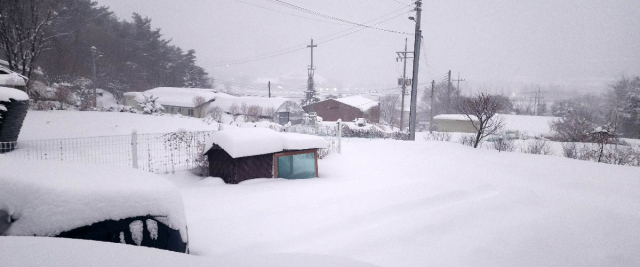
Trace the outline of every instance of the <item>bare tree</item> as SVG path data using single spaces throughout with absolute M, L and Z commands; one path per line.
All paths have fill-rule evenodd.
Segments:
M 2 0 L 0 7 L 0 51 L 9 64 L 9 68 L 14 71 L 19 72 L 26 77 L 31 78 L 34 70 L 34 65 L 38 59 L 42 51 L 48 47 L 51 41 L 56 35 L 47 30 L 57 16 L 56 7 L 58 1 L 46 0 L 31 0 L 9 1 Z
M 385 96 L 380 99 L 380 117 L 383 121 L 392 126 L 396 125 L 399 118 L 398 114 L 399 114 L 398 108 L 399 106 L 399 95 L 395 94 Z
M 475 137 L 473 147 L 477 148 L 481 140 L 490 135 L 497 133 L 504 125 L 504 121 L 502 117 L 496 115 L 501 108 L 501 102 L 490 95 L 482 93 L 474 97 L 462 99 L 458 106 L 458 110 L 467 117 L 477 131 Z
M 252 105 L 247 108 L 246 116 L 253 122 L 255 122 L 259 120 L 262 115 L 263 111 L 263 109 L 261 106 L 257 105 Z
M 248 105 L 244 102 L 243 102 L 240 107 L 240 113 L 243 115 L 245 122 L 248 121 Z
M 239 114 L 239 109 L 240 109 L 236 102 L 232 103 L 230 107 L 229 106 L 229 111 L 231 115 L 235 116 Z
M 597 162 L 602 162 L 603 156 L 605 153 L 605 146 L 614 142 L 616 137 L 615 133 L 606 127 L 598 127 L 587 134 L 598 144 L 598 150 L 596 151 L 597 155 Z
M 223 111 L 221 107 L 217 106 L 212 106 L 207 112 L 210 117 L 214 120 L 219 123 L 222 123 L 222 117 Z

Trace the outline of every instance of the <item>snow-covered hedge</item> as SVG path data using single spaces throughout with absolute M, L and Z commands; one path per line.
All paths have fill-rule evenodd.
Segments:
M 173 184 L 162 177 L 151 173 L 126 167 L 93 164 L 50 161 L 28 161 L 0 155 L 0 206 L 0 210 L 7 211 L 13 222 L 3 235 L 26 236 L 53 236 L 80 227 L 108 220 L 119 220 L 139 216 L 154 216 L 169 227 L 180 231 L 183 241 L 187 243 L 186 223 L 182 198 L 179 191 Z

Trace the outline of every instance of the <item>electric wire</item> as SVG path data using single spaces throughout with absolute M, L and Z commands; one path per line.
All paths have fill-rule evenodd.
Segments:
M 299 51 L 307 49 L 307 43 L 297 45 L 261 55 L 243 59 L 229 60 L 211 64 L 205 65 L 205 67 L 219 67 L 235 65 L 247 63 L 280 56 Z M 323 40 L 335 36 L 339 35 L 339 36 L 328 40 L 321 43 L 325 43 L 350 35 L 366 28 L 362 28 L 359 26 L 354 26 L 354 27 L 331 34 L 317 39 L 318 40 Z M 395 14 L 400 11 L 405 11 L 400 14 L 372 24 L 372 25 L 376 25 L 398 17 L 412 11 L 406 11 L 406 6 L 402 8 L 398 9 L 391 12 L 370 20 L 364 23 L 370 23 L 389 16 Z M 359 30 L 353 31 L 351 30 L 359 28 Z M 346 34 L 341 34 L 346 32 L 350 32 Z
M 280 0 L 266 0 L 269 1 L 274 2 L 286 7 L 303 12 L 321 17 L 334 20 L 353 25 L 377 30 L 393 33 L 407 35 L 413 35 L 410 33 L 393 30 L 384 29 L 367 25 L 360 23 L 354 22 L 336 17 L 331 15 L 329 15 L 315 11 L 302 7 Z
M 317 19 L 311 18 L 290 13 L 278 10 L 265 7 L 251 3 L 241 0 L 235 0 L 235 1 L 259 8 L 272 11 L 275 12 L 292 16 L 305 19 L 310 20 L 337 25 L 348 26 L 352 26 L 349 24 L 339 23 L 335 22 Z

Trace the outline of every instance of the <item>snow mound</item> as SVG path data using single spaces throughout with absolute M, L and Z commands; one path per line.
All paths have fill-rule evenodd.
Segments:
M 0 242 L 0 257 L 3 267 L 44 266 L 68 266 L 72 267 L 79 266 L 109 267 L 114 266 L 149 266 L 160 267 L 191 266 L 195 267 L 216 266 L 236 267 L 261 266 L 271 266 L 292 267 L 296 266 L 315 267 L 327 266 L 342 267 L 369 267 L 373 265 L 340 257 L 314 254 L 292 253 L 248 254 L 247 253 L 218 255 L 210 257 L 196 256 L 144 247 L 128 246 L 105 242 L 60 238 L 30 237 L 1 237 Z
M 23 76 L 17 73 L 11 72 L 13 73 L 5 74 L 0 74 L 0 84 L 8 86 L 26 86 L 26 78 Z
M 433 116 L 434 120 L 438 120 L 457 121 L 468 121 L 469 119 L 466 115 L 460 114 L 440 114 L 442 115 Z M 478 121 L 477 117 L 472 115 L 471 114 L 471 118 L 475 121 Z
M 35 235 L 40 236 L 53 236 L 80 227 L 107 220 L 118 220 L 142 215 L 166 216 L 167 226 L 180 230 L 183 241 L 187 243 L 186 222 L 182 197 L 176 187 L 162 177 L 151 173 L 126 167 L 79 163 L 70 163 L 54 161 L 35 161 L 21 160 L 0 155 L 0 209 L 7 210 L 15 220 L 4 234 L 19 236 Z
M 210 150 L 214 144 L 219 146 L 227 152 L 231 157 L 236 158 L 259 155 L 274 153 L 286 150 L 300 150 L 318 148 L 327 148 L 326 140 L 320 137 L 294 133 L 283 133 L 265 128 L 237 128 L 214 132 L 207 141 L 204 151 Z
M 201 97 L 204 99 L 205 103 L 213 100 L 220 96 L 230 96 L 226 94 L 217 92 L 212 89 L 186 88 L 159 87 L 157 88 L 151 89 L 144 92 L 131 92 L 125 93 L 125 96 L 133 96 L 137 102 L 144 102 L 144 95 L 149 96 L 158 97 L 157 102 L 162 105 L 185 107 L 195 107 L 194 98 Z
M 28 95 L 24 92 L 23 91 L 11 88 L 4 87 L 0 87 L 0 101 L 9 102 L 11 98 L 17 101 L 22 101 L 29 100 L 29 99 Z
M 357 96 L 353 96 L 335 99 L 337 101 L 347 105 L 355 107 L 359 109 L 364 112 L 374 107 L 379 105 L 379 103 L 378 102 L 362 96 L 356 95 Z

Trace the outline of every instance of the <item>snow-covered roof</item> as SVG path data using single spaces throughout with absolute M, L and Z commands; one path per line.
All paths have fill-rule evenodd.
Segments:
M 0 87 L 0 101 L 9 102 L 11 98 L 12 99 L 19 101 L 29 100 L 29 99 L 28 95 L 24 92 L 20 90 L 14 89 L 15 88 Z
M 126 96 L 134 96 L 136 101 L 141 102 L 145 100 L 142 94 L 149 96 L 158 97 L 156 102 L 162 105 L 185 107 L 196 107 L 193 99 L 199 96 L 204 98 L 205 102 L 208 102 L 222 96 L 230 96 L 226 94 L 218 92 L 212 89 L 188 88 L 160 87 L 141 92 L 130 92 L 123 94 Z
M 208 151 L 212 148 L 214 144 L 219 146 L 227 152 L 231 157 L 237 158 L 274 153 L 289 150 L 299 150 L 319 148 L 326 148 L 327 144 L 326 140 L 320 137 L 294 133 L 284 133 L 265 128 L 237 128 L 214 132 L 206 143 L 204 151 Z
M 144 215 L 165 216 L 162 222 L 175 229 L 179 229 L 184 242 L 187 241 L 186 222 L 181 194 L 173 184 L 161 176 L 128 167 L 72 162 L 49 161 L 41 160 L 33 161 L 14 158 L 0 154 L 0 205 L 0 209 L 8 211 L 16 221 L 3 234 L 23 236 L 31 235 L 44 236 L 51 236 L 80 227 L 107 220 L 117 220 Z
M 209 105 L 208 109 L 215 107 L 219 107 L 225 112 L 230 113 L 230 107 L 234 104 L 240 108 L 243 103 L 249 106 L 260 106 L 265 109 L 268 108 L 273 108 L 275 112 L 282 108 L 286 108 L 301 109 L 293 100 L 287 98 L 277 97 L 270 98 L 262 97 L 240 97 L 226 96 L 217 98 L 211 103 Z M 292 111 L 291 109 L 286 111 Z
M 460 114 L 442 114 L 440 115 L 434 116 L 434 120 L 440 120 L 459 121 L 469 121 L 469 119 L 466 115 Z M 476 116 L 471 115 L 471 117 L 474 121 L 478 121 Z
M 364 112 L 380 104 L 376 101 L 362 96 L 356 95 L 355 96 L 351 96 L 342 98 L 334 99 L 337 101 L 347 105 L 355 107 L 359 109 Z

